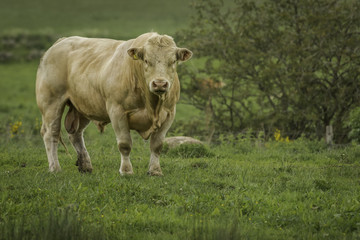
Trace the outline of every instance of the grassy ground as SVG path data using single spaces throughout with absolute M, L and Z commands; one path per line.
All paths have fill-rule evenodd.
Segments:
M 312 238 L 341 239 L 360 239 L 360 150 L 358 146 L 328 150 L 322 143 L 303 140 L 288 143 L 282 142 L 263 143 L 253 139 L 229 139 L 228 135 L 220 139 L 220 145 L 211 147 L 212 157 L 186 158 L 182 155 L 164 155 L 161 160 L 165 177 L 150 177 L 146 175 L 149 159 L 149 143 L 142 141 L 135 133 L 132 157 L 135 175 L 121 178 L 118 173 L 120 159 L 111 125 L 102 136 L 91 125 L 85 135 L 89 153 L 92 158 L 94 170 L 93 174 L 80 174 L 74 165 L 76 157 L 69 144 L 70 156 L 60 146 L 59 157 L 63 171 L 57 174 L 49 174 L 43 143 L 38 133 L 40 116 L 35 104 L 34 85 L 36 64 L 15 64 L 0 67 L 0 154 L 0 239 L 58 239 L 115 239 L 237 239 L 241 238 L 256 239 L 308 239 Z M 65 130 L 62 135 L 66 140 Z
M 0 234 L 0 239 L 21 239 L 25 236 L 29 239 L 53 239 L 57 233 L 61 236 L 73 236 L 77 239 L 126 239 L 239 239 L 240 237 L 252 239 L 308 239 L 315 238 L 348 239 L 360 237 L 360 208 L 359 163 L 360 151 L 359 147 L 332 150 L 328 150 L 317 143 L 300 142 L 284 143 L 273 142 L 258 148 L 250 141 L 225 143 L 212 149 L 213 157 L 190 158 L 162 156 L 163 177 L 150 177 L 146 175 L 149 155 L 148 144 L 136 137 L 132 157 L 135 175 L 128 177 L 120 177 L 118 173 L 119 163 L 119 155 L 112 134 L 109 130 L 106 134 L 91 138 L 87 137 L 88 149 L 93 160 L 94 172 L 90 174 L 79 174 L 74 164 L 76 157 L 72 151 L 70 157 L 60 148 L 60 161 L 63 168 L 62 173 L 52 174 L 47 172 L 47 163 L 44 150 L 39 137 L 34 136 L 32 140 L 13 139 L 0 146 Z
M 172 34 L 181 27 L 185 27 L 188 22 L 191 12 L 190 4 L 192 0 L 160 0 L 148 1 L 144 0 L 136 1 L 124 0 L 120 1 L 116 0 L 105 0 L 101 1 L 93 0 L 76 0 L 50 1 L 44 0 L 24 1 L 2 0 L 0 3 L 0 14 L 3 20 L 0 23 L 0 32 L 11 32 L 15 29 L 20 29 L 38 32 L 48 32 L 55 33 L 59 35 L 99 35 L 114 36 L 126 39 L 150 31 Z
M 0 65 L 0 239 L 215 239 L 360 239 L 360 150 L 358 146 L 334 149 L 328 149 L 320 143 L 303 140 L 288 143 L 282 142 L 263 142 L 245 137 L 238 140 L 225 136 L 218 140 L 220 144 L 212 147 L 207 157 L 185 158 L 193 149 L 187 149 L 162 156 L 161 161 L 164 177 L 150 177 L 146 175 L 149 159 L 149 144 L 134 134 L 134 147 L 131 155 L 135 176 L 119 177 L 120 158 L 111 125 L 104 134 L 99 134 L 92 124 L 86 132 L 85 138 L 95 171 L 91 174 L 79 174 L 75 165 L 76 156 L 70 146 L 64 130 L 63 137 L 70 150 L 69 156 L 63 147 L 59 147 L 59 158 L 63 171 L 56 174 L 49 173 L 45 151 L 39 132 L 40 126 L 40 114 L 36 106 L 34 88 L 37 63 L 23 64 Z M 87 34 L 131 37 L 150 30 L 154 30 L 171 34 L 185 24 L 188 14 L 187 1 L 122 1 L 51 1 L 22 1 L 2 0 L 0 4 L 1 23 L 0 28 L 2 32 L 10 32 L 17 28 L 38 32 L 47 31 L 62 35 L 78 35 Z M 187 106 L 181 105 L 178 111 L 177 119 L 185 121 L 198 115 Z

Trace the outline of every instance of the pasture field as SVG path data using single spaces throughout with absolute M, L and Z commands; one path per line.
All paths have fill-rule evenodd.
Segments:
M 328 148 L 320 142 L 301 139 L 289 142 L 275 141 L 264 142 L 262 138 L 254 138 L 245 135 L 238 138 L 225 135 L 215 139 L 219 144 L 208 146 L 204 149 L 182 148 L 164 153 L 160 159 L 164 177 L 150 177 L 146 175 L 150 155 L 148 142 L 142 140 L 137 134 L 133 134 L 134 142 L 131 157 L 135 174 L 131 176 L 121 177 L 118 172 L 120 165 L 120 155 L 117 149 L 115 137 L 110 124 L 103 135 L 97 132 L 95 125 L 90 125 L 84 135 L 94 168 L 93 174 L 80 174 L 75 166 L 76 156 L 63 129 L 62 136 L 69 150 L 69 155 L 61 145 L 58 154 L 63 171 L 55 174 L 49 173 L 45 150 L 39 133 L 41 124 L 40 114 L 35 103 L 35 78 L 37 62 L 0 65 L 0 240 L 11 239 L 360 239 L 360 147 L 355 145 L 333 148 Z M 1 0 L 0 13 L 3 19 L 0 23 L 0 34 L 10 34 L 24 31 L 54 35 L 83 35 L 112 37 L 127 39 L 151 30 L 172 34 L 185 26 L 191 13 L 190 0 L 123 1 L 113 0 L 48 1 L 42 0 L 26 1 Z M 200 114 L 191 107 L 180 103 L 176 119 L 185 122 Z M 176 123 L 168 135 L 180 135 L 179 128 Z M 199 64 L 195 61 L 186 64 Z
M 117 37 L 123 39 L 128 39 L 149 31 L 157 31 L 161 33 L 174 34 L 178 29 L 186 26 L 192 13 L 191 0 L 157 0 L 151 1 L 141 0 L 137 1 L 125 0 L 105 0 L 101 1 L 95 0 L 69 0 L 57 1 L 39 0 L 29 1 L 19 0 L 15 1 L 11 0 L 2 0 L 0 3 L 0 14 L 3 20 L 0 23 L 0 33 L 10 33 L 15 31 L 23 30 L 41 33 L 52 33 L 60 36 L 79 35 L 87 35 L 108 36 Z
M 85 138 L 94 168 L 93 174 L 80 174 L 75 166 L 76 156 L 67 139 L 65 131 L 63 137 L 69 149 L 70 155 L 60 145 L 59 156 L 62 172 L 49 174 L 45 150 L 39 134 L 40 114 L 36 107 L 34 90 L 36 63 L 24 64 L 0 65 L 0 239 L 360 239 L 360 147 L 356 145 L 334 148 L 328 148 L 319 142 L 302 139 L 290 142 L 271 141 L 267 142 L 247 136 L 235 139 L 225 135 L 218 139 L 219 144 L 207 147 L 204 155 L 195 157 L 197 150 L 190 147 L 164 154 L 161 159 L 164 177 L 150 177 L 146 175 L 149 158 L 149 144 L 133 133 L 134 144 L 131 156 L 135 174 L 124 178 L 119 175 L 120 158 L 112 129 L 109 125 L 104 134 L 98 133 L 92 124 L 86 132 Z

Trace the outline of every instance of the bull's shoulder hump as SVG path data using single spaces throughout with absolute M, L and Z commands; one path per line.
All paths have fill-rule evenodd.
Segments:
M 92 54 L 96 51 L 96 54 L 104 53 L 108 52 L 113 53 L 116 48 L 124 42 L 124 41 L 117 40 L 104 38 L 90 38 L 74 36 L 73 36 L 62 39 L 56 44 L 53 46 L 57 49 L 62 49 L 62 50 L 66 49 L 67 52 L 73 52 L 71 51 L 82 52 Z
M 105 38 L 91 38 L 76 36 L 69 36 L 71 37 L 66 37 L 58 39 L 55 43 L 54 45 L 58 43 L 65 43 L 84 44 L 110 44 L 108 45 L 116 44 L 120 44 L 125 41 Z

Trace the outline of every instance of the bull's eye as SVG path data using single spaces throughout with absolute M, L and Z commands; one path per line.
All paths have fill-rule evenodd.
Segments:
M 144 61 L 147 65 L 148 63 L 147 59 L 146 58 Z

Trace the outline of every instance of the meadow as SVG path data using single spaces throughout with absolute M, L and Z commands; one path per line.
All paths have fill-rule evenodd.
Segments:
M 152 31 L 157 31 L 161 33 L 174 34 L 178 29 L 186 26 L 191 15 L 192 9 L 190 5 L 192 1 L 188 0 L 178 1 L 180 0 L 170 1 L 162 0 L 148 1 L 142 0 L 138 1 L 122 0 L 121 1 L 111 0 L 98 1 L 96 0 L 78 0 L 74 1 L 70 0 L 58 1 L 35 0 L 30 2 L 22 0 L 18 1 L 6 0 L 0 1 L 0 14 L 4 20 L 0 22 L 0 32 L 10 33 L 16 31 L 23 30 L 31 32 L 44 33 L 52 33 L 60 36 L 81 35 L 115 36 L 121 39 L 126 39 L 137 36 L 145 32 Z
M 85 138 L 93 163 L 94 170 L 92 174 L 80 174 L 75 165 L 76 155 L 63 132 L 63 137 L 69 149 L 70 155 L 60 145 L 59 156 L 63 171 L 57 174 L 49 173 L 45 151 L 39 132 L 40 116 L 35 103 L 34 87 L 36 63 L 0 66 L 0 86 L 2 90 L 0 110 L 1 131 L 0 156 L 0 239 L 188 239 L 309 239 L 313 238 L 350 239 L 360 238 L 360 147 L 356 145 L 334 148 L 329 148 L 321 142 L 303 139 L 287 142 L 277 135 L 272 141 L 264 142 L 261 137 L 255 138 L 245 135 L 237 139 L 226 134 L 218 139 L 219 144 L 206 147 L 201 155 L 192 153 L 200 149 L 187 148 L 165 153 L 161 159 L 164 177 L 150 177 L 146 175 L 149 156 L 149 144 L 134 133 L 132 157 L 135 175 L 122 178 L 118 172 L 120 159 L 111 125 L 101 135 L 92 124 L 86 131 Z
M 123 177 L 119 176 L 120 156 L 110 124 L 102 135 L 92 123 L 85 133 L 85 139 L 94 169 L 92 174 L 80 174 L 75 165 L 76 155 L 67 138 L 66 130 L 61 133 L 70 152 L 59 146 L 59 159 L 63 170 L 57 174 L 49 173 L 45 149 L 40 135 L 41 117 L 35 102 L 35 78 L 38 61 L 0 65 L 0 239 L 205 239 L 360 239 L 360 147 L 356 144 L 328 147 L 323 142 L 300 138 L 294 141 L 288 141 L 277 131 L 271 140 L 265 141 L 261 134 L 256 137 L 246 134 L 235 137 L 230 134 L 224 134 L 216 138 L 216 144 L 208 145 L 203 148 L 185 147 L 164 152 L 160 160 L 164 177 L 150 177 L 146 174 L 150 157 L 149 142 L 142 140 L 136 133 L 132 134 L 134 141 L 131 157 L 135 175 Z M 120 10 L 115 1 L 108 0 L 104 6 L 94 1 L 79 2 L 75 4 L 66 0 L 63 5 L 40 0 L 30 2 L 5 0 L 1 2 L 0 12 L 8 21 L 1 21 L 0 27 L 4 32 L 19 31 L 13 29 L 25 29 L 30 32 L 53 32 L 57 34 L 89 34 L 131 37 L 151 29 L 171 34 L 185 25 L 184 19 L 192 11 L 183 1 L 171 1 L 171 6 L 165 1 L 159 1 L 153 6 L 140 1 Z M 177 117 L 182 123 L 201 115 L 186 104 L 180 104 Z M 167 136 L 181 135 L 177 121 Z M 91 14 L 80 14 L 82 8 Z M 119 22 L 127 22 L 122 27 Z

